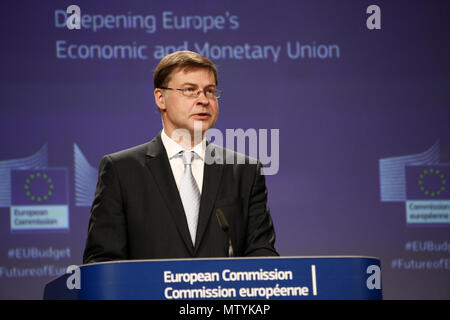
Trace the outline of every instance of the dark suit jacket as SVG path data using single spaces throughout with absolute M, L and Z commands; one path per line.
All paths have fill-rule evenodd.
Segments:
M 192 244 L 181 200 L 160 135 L 150 142 L 103 157 L 100 164 L 98 181 L 90 217 L 87 240 L 82 263 L 114 260 L 213 257 L 226 257 L 228 250 L 228 239 L 225 232 L 221 230 L 215 214 L 216 209 L 222 210 L 230 226 L 229 230 L 235 256 L 269 256 L 278 255 L 274 247 L 275 234 L 267 203 L 267 192 L 264 176 L 260 174 L 262 164 L 248 164 L 249 158 L 231 151 L 227 151 L 211 143 L 207 143 L 206 156 L 215 158 L 215 163 L 205 161 L 203 182 L 195 247 Z M 236 164 L 238 160 L 245 160 L 247 164 Z M 233 164 L 227 164 L 232 157 Z

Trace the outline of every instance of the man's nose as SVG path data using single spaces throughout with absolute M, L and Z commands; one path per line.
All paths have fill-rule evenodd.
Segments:
M 197 94 L 198 94 L 197 101 L 197 103 L 201 103 L 201 104 L 205 105 L 209 104 L 209 99 L 207 98 L 204 90 L 199 90 Z

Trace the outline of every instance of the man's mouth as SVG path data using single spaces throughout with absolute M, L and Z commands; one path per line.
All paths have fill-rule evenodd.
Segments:
M 207 119 L 210 117 L 210 114 L 205 112 L 206 113 L 197 113 L 193 115 L 194 119 L 202 120 Z

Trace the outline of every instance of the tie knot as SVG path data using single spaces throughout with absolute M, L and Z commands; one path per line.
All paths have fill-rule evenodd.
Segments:
M 185 165 L 191 165 L 192 161 L 194 158 L 194 152 L 192 151 L 182 151 L 181 153 L 184 166 Z

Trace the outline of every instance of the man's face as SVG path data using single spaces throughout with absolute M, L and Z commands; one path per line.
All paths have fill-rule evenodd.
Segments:
M 177 90 L 154 89 L 155 101 L 161 111 L 166 134 L 171 137 L 174 130 L 179 129 L 187 129 L 193 137 L 194 133 L 194 121 L 198 121 L 197 125 L 201 125 L 202 135 L 216 123 L 218 116 L 218 102 L 216 98 L 207 98 L 203 92 L 197 97 L 190 97 L 184 96 L 182 92 Z M 175 69 L 171 74 L 169 83 L 167 85 L 168 88 L 179 89 L 191 88 L 195 90 L 203 90 L 209 88 L 215 88 L 215 78 L 213 72 L 205 68 L 200 68 L 196 69 L 190 69 L 187 71 L 183 69 Z

